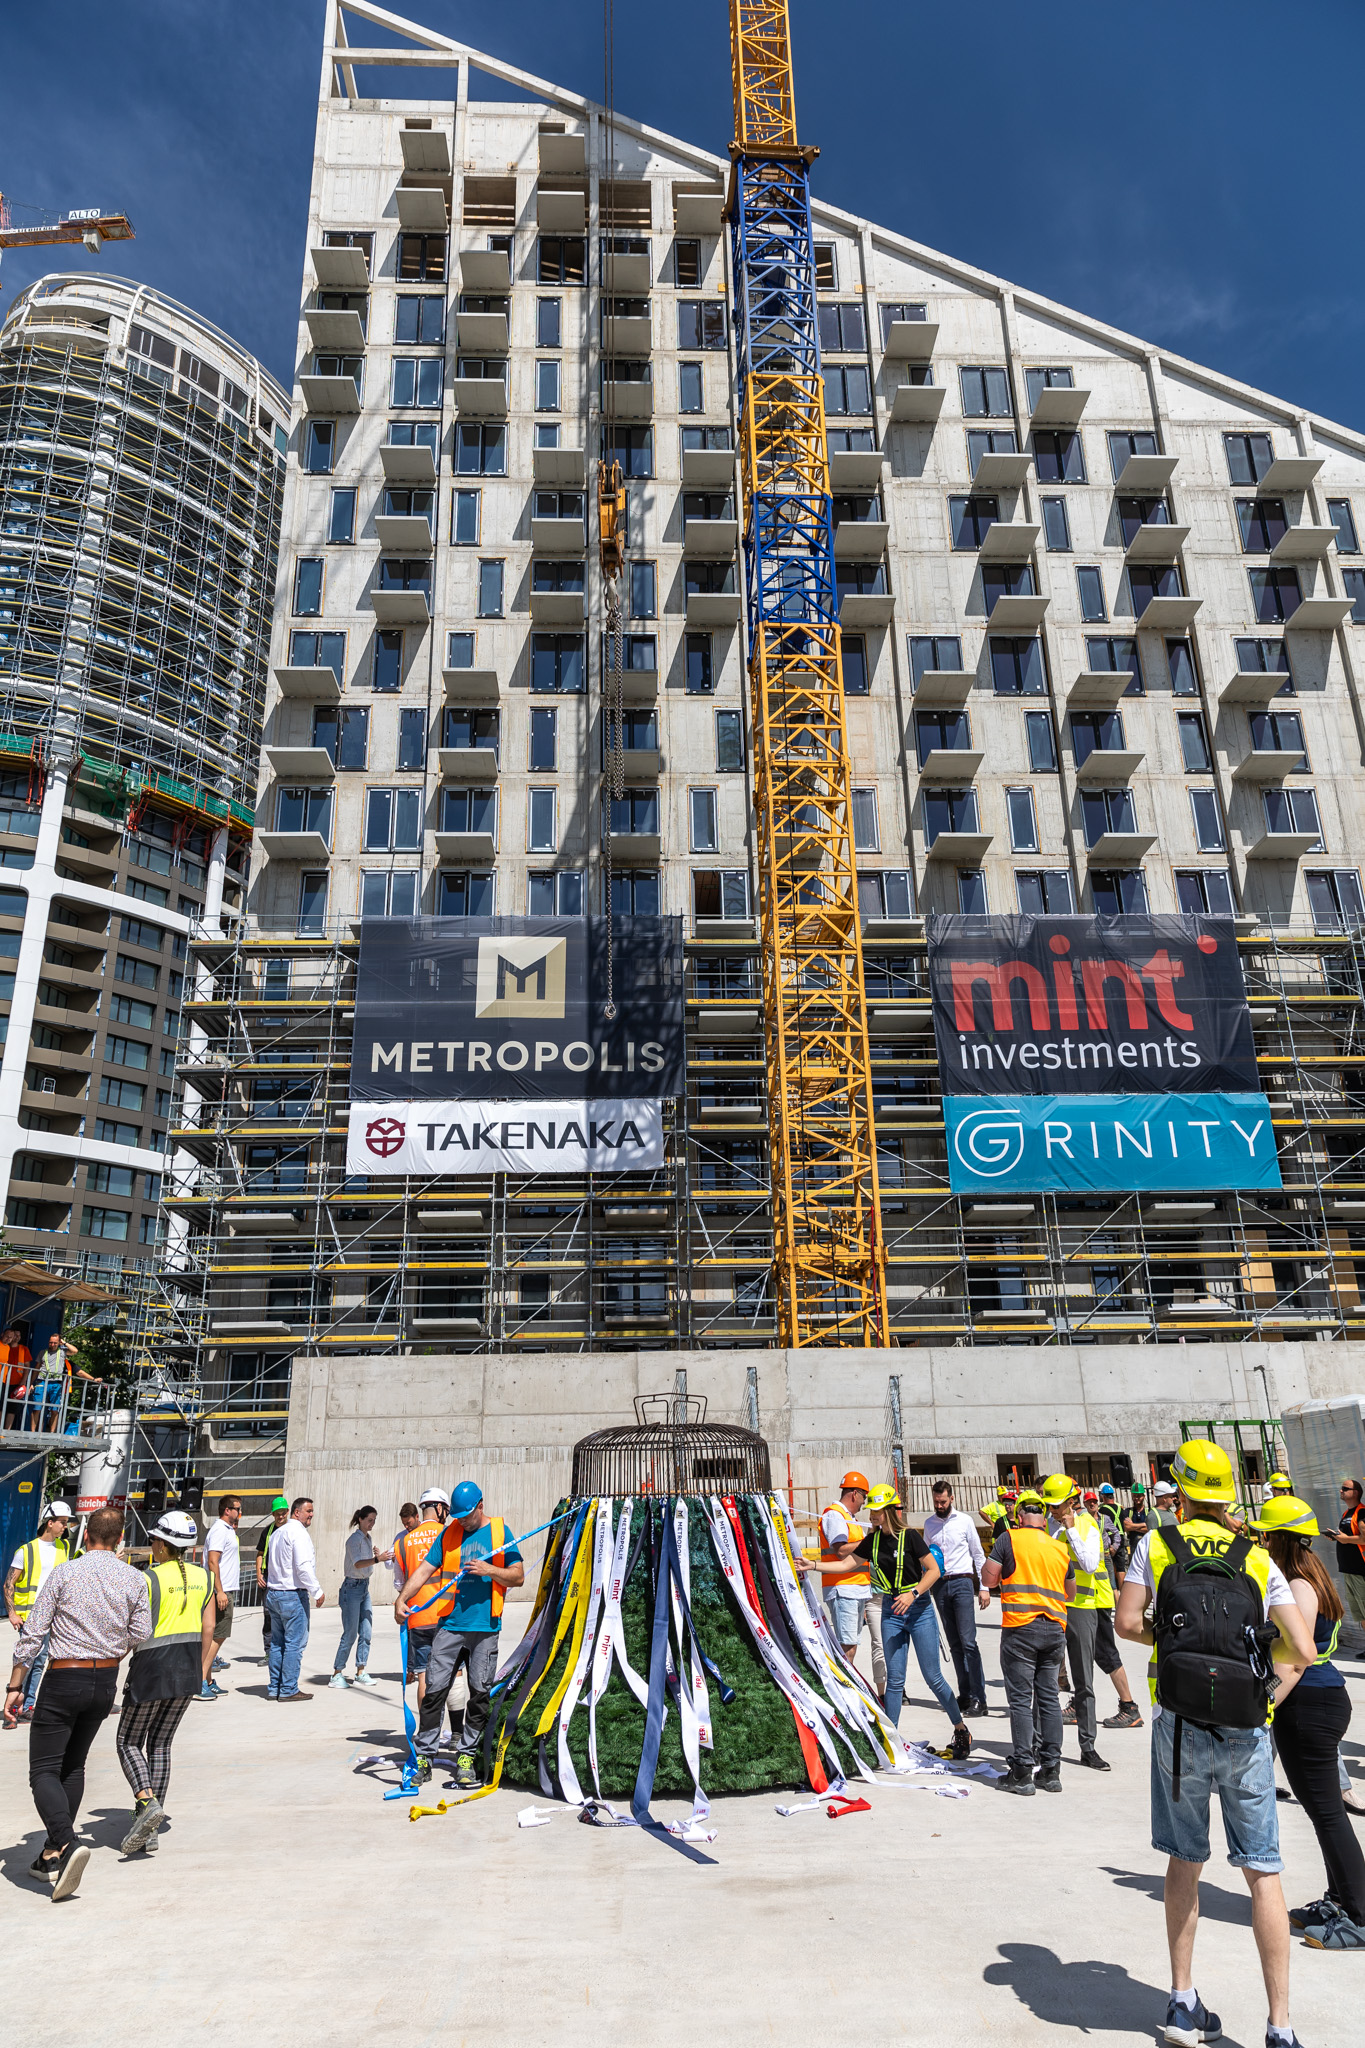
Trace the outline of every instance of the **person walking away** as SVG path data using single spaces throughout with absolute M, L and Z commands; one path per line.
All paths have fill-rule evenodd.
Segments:
M 1011 1723 L 1011 1744 L 1007 1776 L 998 1782 L 999 1790 L 1030 1797 L 1038 1789 L 1059 1793 L 1062 1726 L 1056 1679 L 1066 1644 L 1065 1613 L 1076 1589 L 1071 1550 L 1047 1533 L 1045 1505 L 1037 1491 L 1025 1491 L 1017 1503 L 1017 1526 L 1001 1534 L 983 1568 L 982 1581 L 988 1591 L 1000 1586 L 1002 1607 L 1001 1666 Z
M 194 1517 L 174 1509 L 163 1514 L 150 1533 L 151 1562 L 146 1575 L 152 1632 L 133 1652 L 127 1671 L 116 1745 L 120 1765 L 135 1798 L 133 1818 L 120 1846 L 126 1857 L 155 1850 L 169 1783 L 172 1741 L 189 1705 L 200 1693 L 204 1660 L 211 1659 L 216 1621 L 215 1580 L 209 1570 L 186 1560 L 198 1538 Z
M 402 1535 L 394 1540 L 392 1566 L 395 1584 L 395 1613 L 397 1620 L 397 1601 L 411 1576 L 426 1559 L 440 1539 L 450 1511 L 450 1496 L 439 1487 L 426 1488 L 414 1513 L 419 1517 L 410 1528 L 406 1526 L 407 1508 L 402 1511 L 405 1527 Z M 406 1683 L 416 1682 L 419 1709 L 425 1696 L 427 1665 L 440 1627 L 455 1605 L 454 1572 L 435 1575 L 436 1583 L 427 1582 L 416 1612 L 408 1621 Z
M 50 1656 L 30 1728 L 29 1779 L 35 1805 L 46 1830 L 46 1839 L 29 1875 L 52 1886 L 52 1898 L 58 1903 L 77 1892 L 91 1851 L 76 1841 L 75 1822 L 83 1797 L 85 1763 L 99 1727 L 112 1710 L 121 1659 L 152 1633 L 147 1580 L 114 1554 L 123 1534 L 123 1511 L 107 1507 L 95 1512 L 87 1522 L 85 1554 L 50 1571 L 22 1628 L 4 1703 L 5 1725 L 15 1726 L 26 1674 L 45 1634 L 49 1638 Z
M 240 1585 L 240 1545 L 237 1531 L 242 1515 L 242 1498 L 231 1494 L 220 1496 L 217 1517 L 207 1532 L 204 1543 L 204 1562 L 212 1580 L 214 1596 L 214 1626 L 204 1659 L 200 1698 L 217 1698 L 222 1690 L 212 1679 L 213 1669 L 226 1668 L 226 1659 L 219 1654 L 231 1633 Z
M 873 1590 L 869 1573 L 860 1567 L 848 1575 L 837 1569 L 853 1552 L 865 1533 L 854 1518 L 863 1511 L 870 1485 L 863 1473 L 850 1471 L 843 1475 L 839 1500 L 822 1511 L 819 1523 L 823 1597 L 835 1635 L 849 1660 L 853 1662 L 863 1627 L 867 1626 L 872 1642 L 873 1688 L 882 1700 L 886 1692 L 886 1663 L 880 1628 L 881 1612 L 872 1613 Z
M 498 1639 L 506 1590 L 522 1586 L 525 1574 L 521 1554 L 503 1519 L 488 1517 L 479 1485 L 466 1479 L 454 1488 L 450 1517 L 428 1555 L 406 1583 L 397 1603 L 398 1619 L 405 1619 L 425 1586 L 438 1576 L 455 1578 L 453 1605 L 440 1624 L 429 1658 L 417 1739 L 419 1779 L 428 1779 L 439 1746 L 447 1698 L 458 1670 L 465 1668 L 469 1693 L 455 1759 L 455 1789 L 472 1791 L 482 1782 L 477 1757 L 490 1710 L 492 1685 L 496 1675 Z
M 16 1630 L 21 1629 L 47 1576 L 57 1565 L 70 1559 L 68 1532 L 73 1518 L 70 1506 L 61 1500 L 50 1503 L 44 1510 L 36 1536 L 15 1551 L 3 1588 L 8 1621 Z M 49 1657 L 45 1639 L 39 1644 L 28 1673 L 28 1679 L 18 1719 L 32 1721 L 39 1685 Z
M 1252 1925 L 1268 1999 L 1267 2048 L 1294 2048 L 1288 2008 L 1289 1926 L 1283 1899 L 1270 1727 L 1272 1670 L 1267 1648 L 1287 1682 L 1307 1668 L 1316 1656 L 1312 1635 L 1278 1566 L 1228 1519 L 1236 1495 L 1228 1454 L 1208 1439 L 1183 1442 L 1171 1465 L 1178 1492 L 1179 1528 L 1154 1530 L 1138 1542 L 1119 1594 L 1118 1635 L 1153 1647 L 1148 1679 L 1153 1718 L 1150 1789 L 1153 1848 L 1168 1857 L 1164 1896 L 1172 1981 L 1164 2031 L 1166 2042 L 1189 2048 L 1218 2037 L 1222 2023 L 1200 2000 L 1191 1975 L 1201 1873 L 1210 1856 L 1209 1811 L 1216 1790 L 1231 1864 L 1242 1869 L 1251 1894 Z
M 943 1573 L 931 1594 L 945 1631 L 957 1684 L 957 1697 L 963 1719 L 986 1717 L 985 1676 L 976 1633 L 976 1607 L 989 1608 L 990 1596 L 980 1588 L 980 1572 L 986 1559 L 972 1516 L 956 1508 L 951 1481 L 945 1478 L 932 1483 L 933 1512 L 926 1519 L 923 1531 L 925 1543 L 940 1550 L 943 1558 Z
M 1113 1596 L 1104 1562 L 1103 1538 L 1098 1523 L 1079 1504 L 1081 1491 L 1068 1474 L 1049 1474 L 1040 1491 L 1049 1511 L 1047 1533 L 1067 1546 L 1071 1554 L 1074 1590 L 1068 1602 L 1065 1621 L 1066 1651 L 1072 1683 L 1072 1702 L 1062 1720 L 1077 1725 L 1082 1767 L 1107 1772 L 1110 1767 L 1096 1749 L 1097 1712 L 1093 1685 L 1100 1601 L 1106 1594 L 1112 1606 Z
M 276 1496 L 271 1503 L 271 1521 L 262 1531 L 257 1543 L 256 1562 L 257 1584 L 262 1596 L 263 1626 L 262 1646 L 268 1658 L 270 1635 L 270 1612 L 265 1600 L 267 1585 L 268 1557 L 269 1546 L 276 1532 L 289 1517 L 289 1502 L 282 1496 Z
M 1341 1511 L 1336 1540 L 1336 1563 L 1350 1617 L 1358 1628 L 1365 1629 L 1365 1515 L 1362 1511 L 1362 1488 L 1360 1480 L 1346 1479 L 1340 1483 L 1339 1494 Z
M 268 1672 L 268 1698 L 286 1703 L 312 1699 L 312 1693 L 299 1687 L 302 1654 L 309 1638 L 311 1618 L 310 1602 L 321 1608 L 326 1598 L 317 1577 L 315 1551 L 309 1531 L 314 1511 L 312 1499 L 303 1496 L 293 1501 L 288 1519 L 271 1535 L 268 1550 L 266 1603 L 271 1619 Z
M 356 1650 L 356 1684 L 370 1688 L 376 1683 L 367 1670 L 372 1634 L 371 1573 L 377 1563 L 390 1561 L 392 1553 L 375 1553 L 371 1536 L 377 1519 L 377 1508 L 366 1505 L 353 1514 L 344 1550 L 343 1581 L 338 1595 L 343 1629 L 329 1686 L 344 1690 L 350 1683 L 344 1672 L 353 1646 Z
M 1309 1504 L 1279 1489 L 1269 1494 L 1252 1526 L 1287 1582 L 1306 1626 L 1312 1630 L 1316 1657 L 1286 1698 L 1276 1696 L 1273 1728 L 1276 1748 L 1293 1792 L 1311 1820 L 1326 1867 L 1327 1889 L 1324 1897 L 1290 1913 L 1290 1924 L 1302 1930 L 1308 1946 L 1332 1950 L 1365 1949 L 1365 1860 L 1343 1803 L 1338 1774 L 1339 1746 L 1350 1723 L 1352 1708 L 1345 1681 L 1333 1661 L 1345 1609 L 1329 1574 L 1310 1546 L 1320 1527 Z

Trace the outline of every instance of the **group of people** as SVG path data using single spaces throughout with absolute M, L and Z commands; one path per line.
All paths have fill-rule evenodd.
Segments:
M 98 1377 L 87 1371 L 59 1334 L 51 1333 L 35 1361 L 22 1329 L 10 1324 L 0 1335 L 0 1411 L 5 1428 L 55 1431 L 59 1428 L 64 1390 L 71 1379 L 98 1385 Z

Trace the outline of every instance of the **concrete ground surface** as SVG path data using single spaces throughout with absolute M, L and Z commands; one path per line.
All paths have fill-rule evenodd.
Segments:
M 1164 2017 L 1168 1978 L 1161 1898 L 1163 1859 L 1148 1846 L 1148 1730 L 1100 1734 L 1109 1776 L 1064 1766 L 1065 1795 L 1012 1800 L 971 1778 L 967 1799 L 935 1798 L 920 1778 L 867 1789 L 873 1810 L 831 1823 L 823 1810 L 779 1818 L 776 1793 L 716 1802 L 717 1842 L 703 1850 L 633 1829 L 598 1831 L 561 1809 L 546 1827 L 517 1829 L 530 1795 L 513 1789 L 417 1824 L 354 1764 L 401 1737 L 396 1629 L 388 1610 L 376 1615 L 373 1691 L 323 1689 L 282 1716 L 265 1698 L 258 1611 L 238 1617 L 222 1700 L 192 1706 L 176 1742 L 167 1831 L 155 1859 L 122 1860 L 117 1847 L 132 1803 L 115 1758 L 112 1717 L 93 1749 L 81 1828 L 95 1849 L 79 1897 L 57 1908 L 26 1874 L 41 1838 L 27 1789 L 27 1734 L 0 1731 L 0 1899 L 10 1964 L 0 2005 L 9 2042 L 98 2040 L 107 2048 L 220 2033 L 255 2048 L 399 2048 L 541 2048 L 781 2042 L 792 2048 L 924 2040 L 1015 2043 L 1088 2035 L 1115 2045 L 1152 2042 Z M 1227 1866 L 1216 1819 L 1196 1956 L 1196 1982 L 1233 2048 L 1260 2048 L 1266 2014 L 1243 1879 Z M 1290 2006 L 1304 2048 L 1345 2040 L 1365 1982 L 1359 1957 L 1309 1951 L 1295 1940 Z M 1279 1805 L 1288 1904 L 1320 1896 L 1324 1871 L 1303 1810 Z M 981 1755 L 1002 1757 L 1009 1744 L 998 1671 L 997 1609 L 982 1630 L 993 1717 L 973 1724 Z M 340 1627 L 331 1603 L 315 1618 L 304 1682 L 325 1685 Z M 946 1728 L 913 1669 L 903 1730 L 938 1742 Z M 1365 1665 L 1345 1664 L 1362 1740 L 1347 1739 L 1347 1758 L 1365 1790 Z M 1128 1648 L 1127 1664 L 1146 1714 L 1142 1653 Z M 508 1608 L 509 1643 L 529 1610 Z M 1101 1713 L 1113 1711 L 1114 1693 L 1099 1678 Z

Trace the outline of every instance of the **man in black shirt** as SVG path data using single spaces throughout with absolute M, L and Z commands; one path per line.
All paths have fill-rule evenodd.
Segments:
M 1365 1534 L 1365 1514 L 1362 1510 L 1362 1487 L 1358 1480 L 1342 1480 L 1340 1487 L 1341 1518 L 1338 1527 L 1336 1559 L 1348 1608 L 1356 1625 L 1365 1628 Z
M 277 1496 L 271 1502 L 272 1521 L 261 1531 L 256 1550 L 256 1575 L 258 1587 L 261 1591 L 263 1614 L 263 1645 L 268 1654 L 271 1629 L 269 1609 L 264 1606 L 269 1543 L 275 1532 L 289 1517 L 289 1501 L 282 1496 Z

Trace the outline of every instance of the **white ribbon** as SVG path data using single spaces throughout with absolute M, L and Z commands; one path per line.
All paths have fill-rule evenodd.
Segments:
M 677 1643 L 677 1676 L 684 1756 L 694 1783 L 692 1815 L 685 1827 L 699 1829 L 709 1816 L 711 1805 L 702 1787 L 700 1773 L 700 1747 L 712 1747 L 709 1717 L 709 1699 L 704 1672 L 688 1629 L 679 1590 L 670 1575 L 669 1589 L 672 1620 Z M 679 1575 L 690 1606 L 690 1575 L 688 1567 L 688 1514 L 686 1501 L 679 1497 L 674 1509 L 674 1535 L 679 1561 Z M 684 1839 L 715 1839 L 713 1834 L 704 1836 L 684 1835 Z M 675 1824 L 668 1824 L 671 1832 L 684 1832 Z
M 621 1603 L 631 1538 L 633 1500 L 628 1496 L 623 1504 L 618 1524 L 613 1558 L 605 1588 L 602 1620 L 595 1647 L 592 1680 L 589 1697 L 589 1755 L 594 1786 L 600 1800 L 601 1790 L 598 1762 L 596 1711 L 610 1678 L 614 1652 L 627 1683 L 641 1705 L 647 1705 L 647 1688 L 629 1663 L 624 1650 Z
M 592 1529 L 593 1557 L 587 1614 L 576 1660 L 559 1712 L 557 1749 L 560 1781 L 566 1800 L 576 1806 L 584 1802 L 568 1746 L 568 1731 L 592 1655 L 598 1616 L 608 1569 L 608 1556 L 612 1543 L 611 1502 L 595 1499 L 588 1512 L 596 1518 Z

